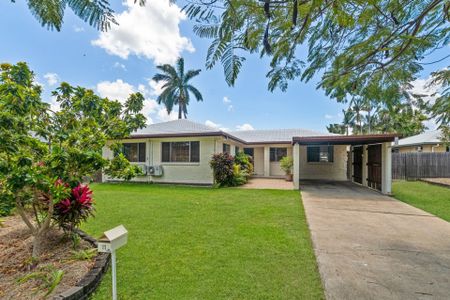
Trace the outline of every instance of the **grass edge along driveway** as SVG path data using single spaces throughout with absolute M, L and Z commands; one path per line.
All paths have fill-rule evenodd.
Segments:
M 393 193 L 395 198 L 406 203 L 428 212 L 445 220 L 450 222 L 450 189 L 448 188 L 435 185 L 420 181 L 393 181 Z
M 97 184 L 93 187 L 97 209 L 96 216 L 83 225 L 84 230 L 96 237 L 106 230 L 122 224 L 129 230 L 128 244 L 118 251 L 118 289 L 119 299 L 323 299 L 324 295 L 301 200 L 299 191 L 226 189 L 157 185 L 123 184 Z M 110 299 L 111 276 L 109 271 L 92 299 Z

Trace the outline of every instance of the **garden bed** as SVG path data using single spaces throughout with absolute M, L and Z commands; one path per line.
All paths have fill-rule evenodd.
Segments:
M 19 216 L 5 217 L 0 228 L 0 299 L 50 299 L 56 296 L 63 299 L 60 294 L 69 295 L 69 290 L 75 291 L 74 287 L 81 284 L 90 286 L 86 291 L 92 292 L 92 286 L 96 286 L 101 277 L 97 275 L 93 278 L 88 278 L 93 269 L 98 268 L 99 259 L 102 255 L 95 257 L 97 253 L 91 250 L 91 255 L 83 255 L 94 247 L 93 241 L 86 237 L 80 240 L 75 250 L 72 240 L 64 236 L 63 231 L 55 228 L 48 233 L 39 263 L 35 263 L 31 260 L 32 238 L 27 227 L 26 227 Z M 52 274 L 56 274 L 60 269 L 63 273 L 62 278 L 56 288 L 46 296 L 49 289 L 43 282 L 41 277 L 35 279 L 37 273 L 46 274 L 51 278 Z M 108 261 L 106 256 L 101 261 L 102 265 L 99 269 L 102 276 Z M 79 294 L 85 294 L 85 291 L 80 293 L 80 288 L 76 288 Z M 50 282 L 56 282 L 52 278 Z M 92 281 L 97 281 L 93 285 Z

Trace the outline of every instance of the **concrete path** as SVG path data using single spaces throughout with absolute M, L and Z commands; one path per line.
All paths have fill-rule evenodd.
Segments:
M 302 197 L 318 263 L 327 299 L 450 299 L 450 223 L 423 211 L 386 196 L 351 183 L 301 182 Z
M 273 178 L 251 178 L 247 183 L 241 186 L 240 187 L 240 188 L 249 189 L 273 189 L 292 190 L 294 189 L 293 182 L 291 181 L 286 181 L 285 179 Z

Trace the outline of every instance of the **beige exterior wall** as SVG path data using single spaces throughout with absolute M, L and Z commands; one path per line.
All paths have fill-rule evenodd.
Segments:
M 431 145 L 427 144 L 425 145 L 421 145 L 422 147 L 422 152 L 446 152 L 446 148 L 445 146 L 441 144 L 437 145 Z M 419 145 L 415 146 L 410 146 L 402 147 L 398 147 L 400 153 L 417 152 L 417 148 Z
M 253 147 L 254 149 L 254 174 L 257 176 L 264 176 L 264 147 Z M 246 146 L 246 148 L 253 148 L 250 146 Z
M 178 138 L 143 139 L 124 140 L 123 142 L 146 142 L 146 165 L 163 165 L 163 176 L 140 176 L 131 180 L 135 182 L 151 182 L 174 183 L 201 184 L 213 184 L 213 175 L 209 163 L 211 157 L 214 153 L 218 153 L 222 151 L 222 137 L 182 137 Z M 200 162 L 196 163 L 165 163 L 161 162 L 162 142 L 176 142 L 179 141 L 200 141 Z M 113 158 L 113 153 L 106 147 L 103 152 L 104 157 Z M 103 175 L 104 181 L 115 180 Z M 143 164 L 145 163 L 132 163 L 135 164 Z
M 292 157 L 292 145 L 282 144 L 262 144 L 252 145 L 250 144 L 245 146 L 245 148 L 254 148 L 254 175 L 259 176 L 264 176 L 265 161 L 269 161 L 269 177 L 281 177 L 285 175 L 285 173 L 280 167 L 279 162 L 271 162 L 267 157 L 265 160 L 265 153 L 264 148 L 270 148 L 274 147 L 279 148 L 287 148 L 287 155 Z
M 280 164 L 280 162 L 270 162 L 270 176 L 282 177 L 285 176 L 285 172 L 281 169 Z M 292 157 L 292 146 L 288 146 L 290 147 L 287 147 L 287 156 Z M 275 146 L 278 147 L 283 148 L 286 146 Z
M 299 179 L 312 179 L 333 180 L 337 180 L 342 181 L 347 180 L 347 146 L 343 145 L 334 145 L 334 162 L 330 163 L 324 162 L 307 162 L 307 146 L 299 146 Z

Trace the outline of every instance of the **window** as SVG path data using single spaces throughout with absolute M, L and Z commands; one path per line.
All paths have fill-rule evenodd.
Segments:
M 251 156 L 253 159 L 254 155 L 254 148 L 243 148 L 244 153 L 247 155 Z
M 307 162 L 332 162 L 334 161 L 333 154 L 333 150 L 334 150 L 333 146 L 328 146 L 324 145 L 326 146 L 308 146 L 307 149 Z
M 224 142 L 223 147 L 223 153 L 230 153 L 231 148 L 229 144 L 225 144 Z
M 450 152 L 450 146 L 447 146 L 446 148 L 446 152 Z
M 235 146 L 235 153 L 236 155 L 239 151 L 241 149 L 237 146 Z
M 199 162 L 200 158 L 200 142 L 196 141 L 190 141 L 192 142 L 186 141 L 188 142 L 162 142 L 162 162 Z
M 131 162 L 145 162 L 146 160 L 146 143 L 124 143 L 123 146 L 122 151 L 125 157 Z
M 287 148 L 270 148 L 270 161 L 273 162 L 277 162 L 281 160 L 281 158 L 286 157 L 287 155 Z

